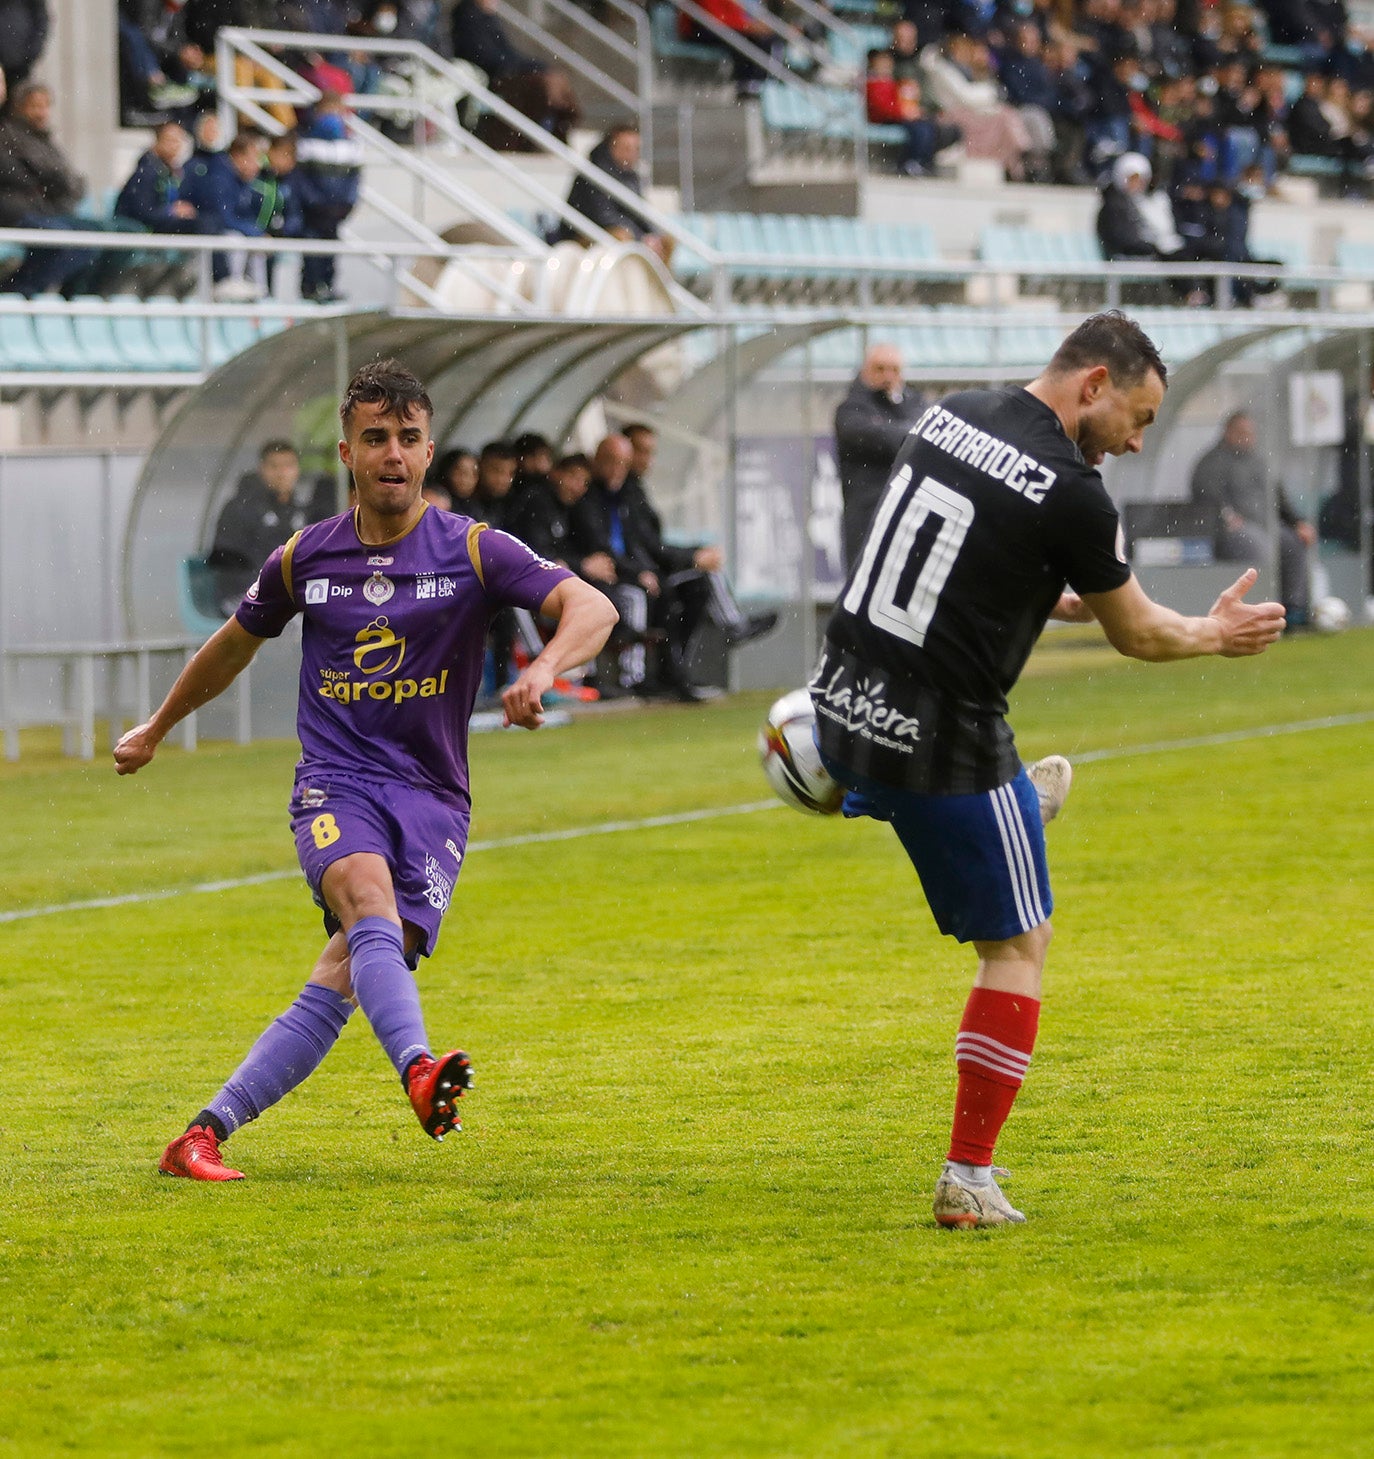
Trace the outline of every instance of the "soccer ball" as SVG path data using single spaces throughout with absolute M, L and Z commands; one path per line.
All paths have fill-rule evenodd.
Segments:
M 827 773 L 822 764 L 813 735 L 815 712 L 807 689 L 797 689 L 783 696 L 771 707 L 759 732 L 758 747 L 764 772 L 773 790 L 790 807 L 806 813 L 832 815 L 838 813 L 845 791 Z
M 1312 612 L 1312 622 L 1318 631 L 1324 633 L 1336 633 L 1346 628 L 1350 624 L 1351 614 L 1348 606 L 1340 597 L 1328 596 L 1317 601 Z

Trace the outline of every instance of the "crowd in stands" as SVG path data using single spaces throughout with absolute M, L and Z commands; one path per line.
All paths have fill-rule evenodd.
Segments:
M 866 91 L 870 121 L 909 126 L 903 169 L 918 173 L 931 170 L 936 153 L 958 139 L 969 156 L 993 159 L 1014 179 L 1103 185 L 1116 158 L 1132 152 L 1150 161 L 1157 183 L 1171 193 L 1188 179 L 1233 190 L 1246 178 L 1267 188 L 1296 153 L 1337 162 L 1347 190 L 1362 191 L 1374 170 L 1374 56 L 1369 37 L 1350 27 L 1343 0 L 1218 0 L 1210 5 L 1199 0 L 905 0 L 888 47 L 870 50 Z
M 710 624 L 726 647 L 737 645 L 769 632 L 778 621 L 775 613 L 746 614 L 724 576 L 721 550 L 706 543 L 680 545 L 668 540 L 646 485 L 656 456 L 657 434 L 650 425 L 639 423 L 602 438 L 592 455 L 558 451 L 542 436 L 531 433 L 483 445 L 478 453 L 458 446 L 437 452 L 423 494 L 433 508 L 454 511 L 515 535 L 542 556 L 570 568 L 613 599 L 622 617 L 609 651 L 597 666 L 595 688 L 602 697 L 665 697 L 692 703 L 712 696 L 694 680 L 691 668 L 698 637 Z M 257 469 L 244 475 L 219 515 L 206 561 L 221 614 L 230 615 L 264 559 L 305 524 L 334 514 L 334 485 L 331 479 L 302 480 L 299 456 L 289 441 L 265 443 Z M 513 678 L 521 655 L 538 653 L 537 625 L 526 616 L 504 611 L 492 622 L 487 690 L 494 697 Z

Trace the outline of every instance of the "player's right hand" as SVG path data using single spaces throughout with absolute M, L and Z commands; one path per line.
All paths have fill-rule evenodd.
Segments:
M 152 736 L 150 724 L 146 723 L 133 728 L 120 738 L 113 752 L 117 774 L 126 775 L 135 773 L 153 759 L 159 741 Z
M 1251 604 L 1245 602 L 1244 597 L 1257 580 L 1259 571 L 1251 567 L 1218 597 L 1208 615 L 1220 625 L 1222 636 L 1221 656 L 1236 657 L 1261 653 L 1283 634 L 1286 622 L 1285 610 L 1282 604 L 1274 602 Z

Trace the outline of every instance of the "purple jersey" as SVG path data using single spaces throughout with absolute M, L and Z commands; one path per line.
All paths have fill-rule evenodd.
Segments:
M 569 572 L 541 558 L 517 539 L 460 515 L 427 507 L 411 530 L 382 545 L 362 544 L 351 512 L 308 526 L 270 556 L 236 612 L 237 622 L 257 638 L 277 637 L 295 613 L 303 613 L 302 657 L 297 730 L 303 748 L 300 771 L 314 776 L 331 771 L 403 781 L 466 808 L 468 803 L 467 727 L 482 674 L 487 628 L 492 614 L 505 606 L 537 610 Z

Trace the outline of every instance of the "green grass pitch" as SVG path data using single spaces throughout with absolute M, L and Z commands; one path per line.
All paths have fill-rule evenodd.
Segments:
M 432 1038 L 470 1050 L 479 1076 L 461 1136 L 427 1142 L 360 1016 L 317 1076 L 228 1147 L 250 1180 L 223 1188 L 158 1178 L 157 1155 L 297 989 L 321 937 L 299 880 L 0 923 L 0 1455 L 871 1456 L 1368 1455 L 1374 1442 L 1374 1181 L 1369 1050 L 1374 1042 L 1374 631 L 1285 642 L 1260 661 L 1139 667 L 1062 637 L 1036 659 L 1012 709 L 1024 755 L 1092 752 L 1049 839 L 1057 906 L 1037 1061 L 998 1149 L 1029 1225 L 995 1233 L 942 1233 L 928 1215 L 953 1093 L 952 1038 L 971 974 L 969 954 L 937 936 L 897 843 L 883 828 L 770 811 L 472 854 L 423 989 Z M 291 867 L 285 812 L 292 747 L 169 749 L 136 781 L 64 761 L 41 736 L 0 773 L 0 910 L 174 888 Z M 764 800 L 752 739 L 766 700 L 756 696 L 702 708 L 605 717 L 541 735 L 487 736 L 474 743 L 477 840 Z M 1244 731 L 1331 717 L 1351 722 L 1263 738 Z M 1241 737 L 1191 748 L 1159 745 L 1233 731 Z

